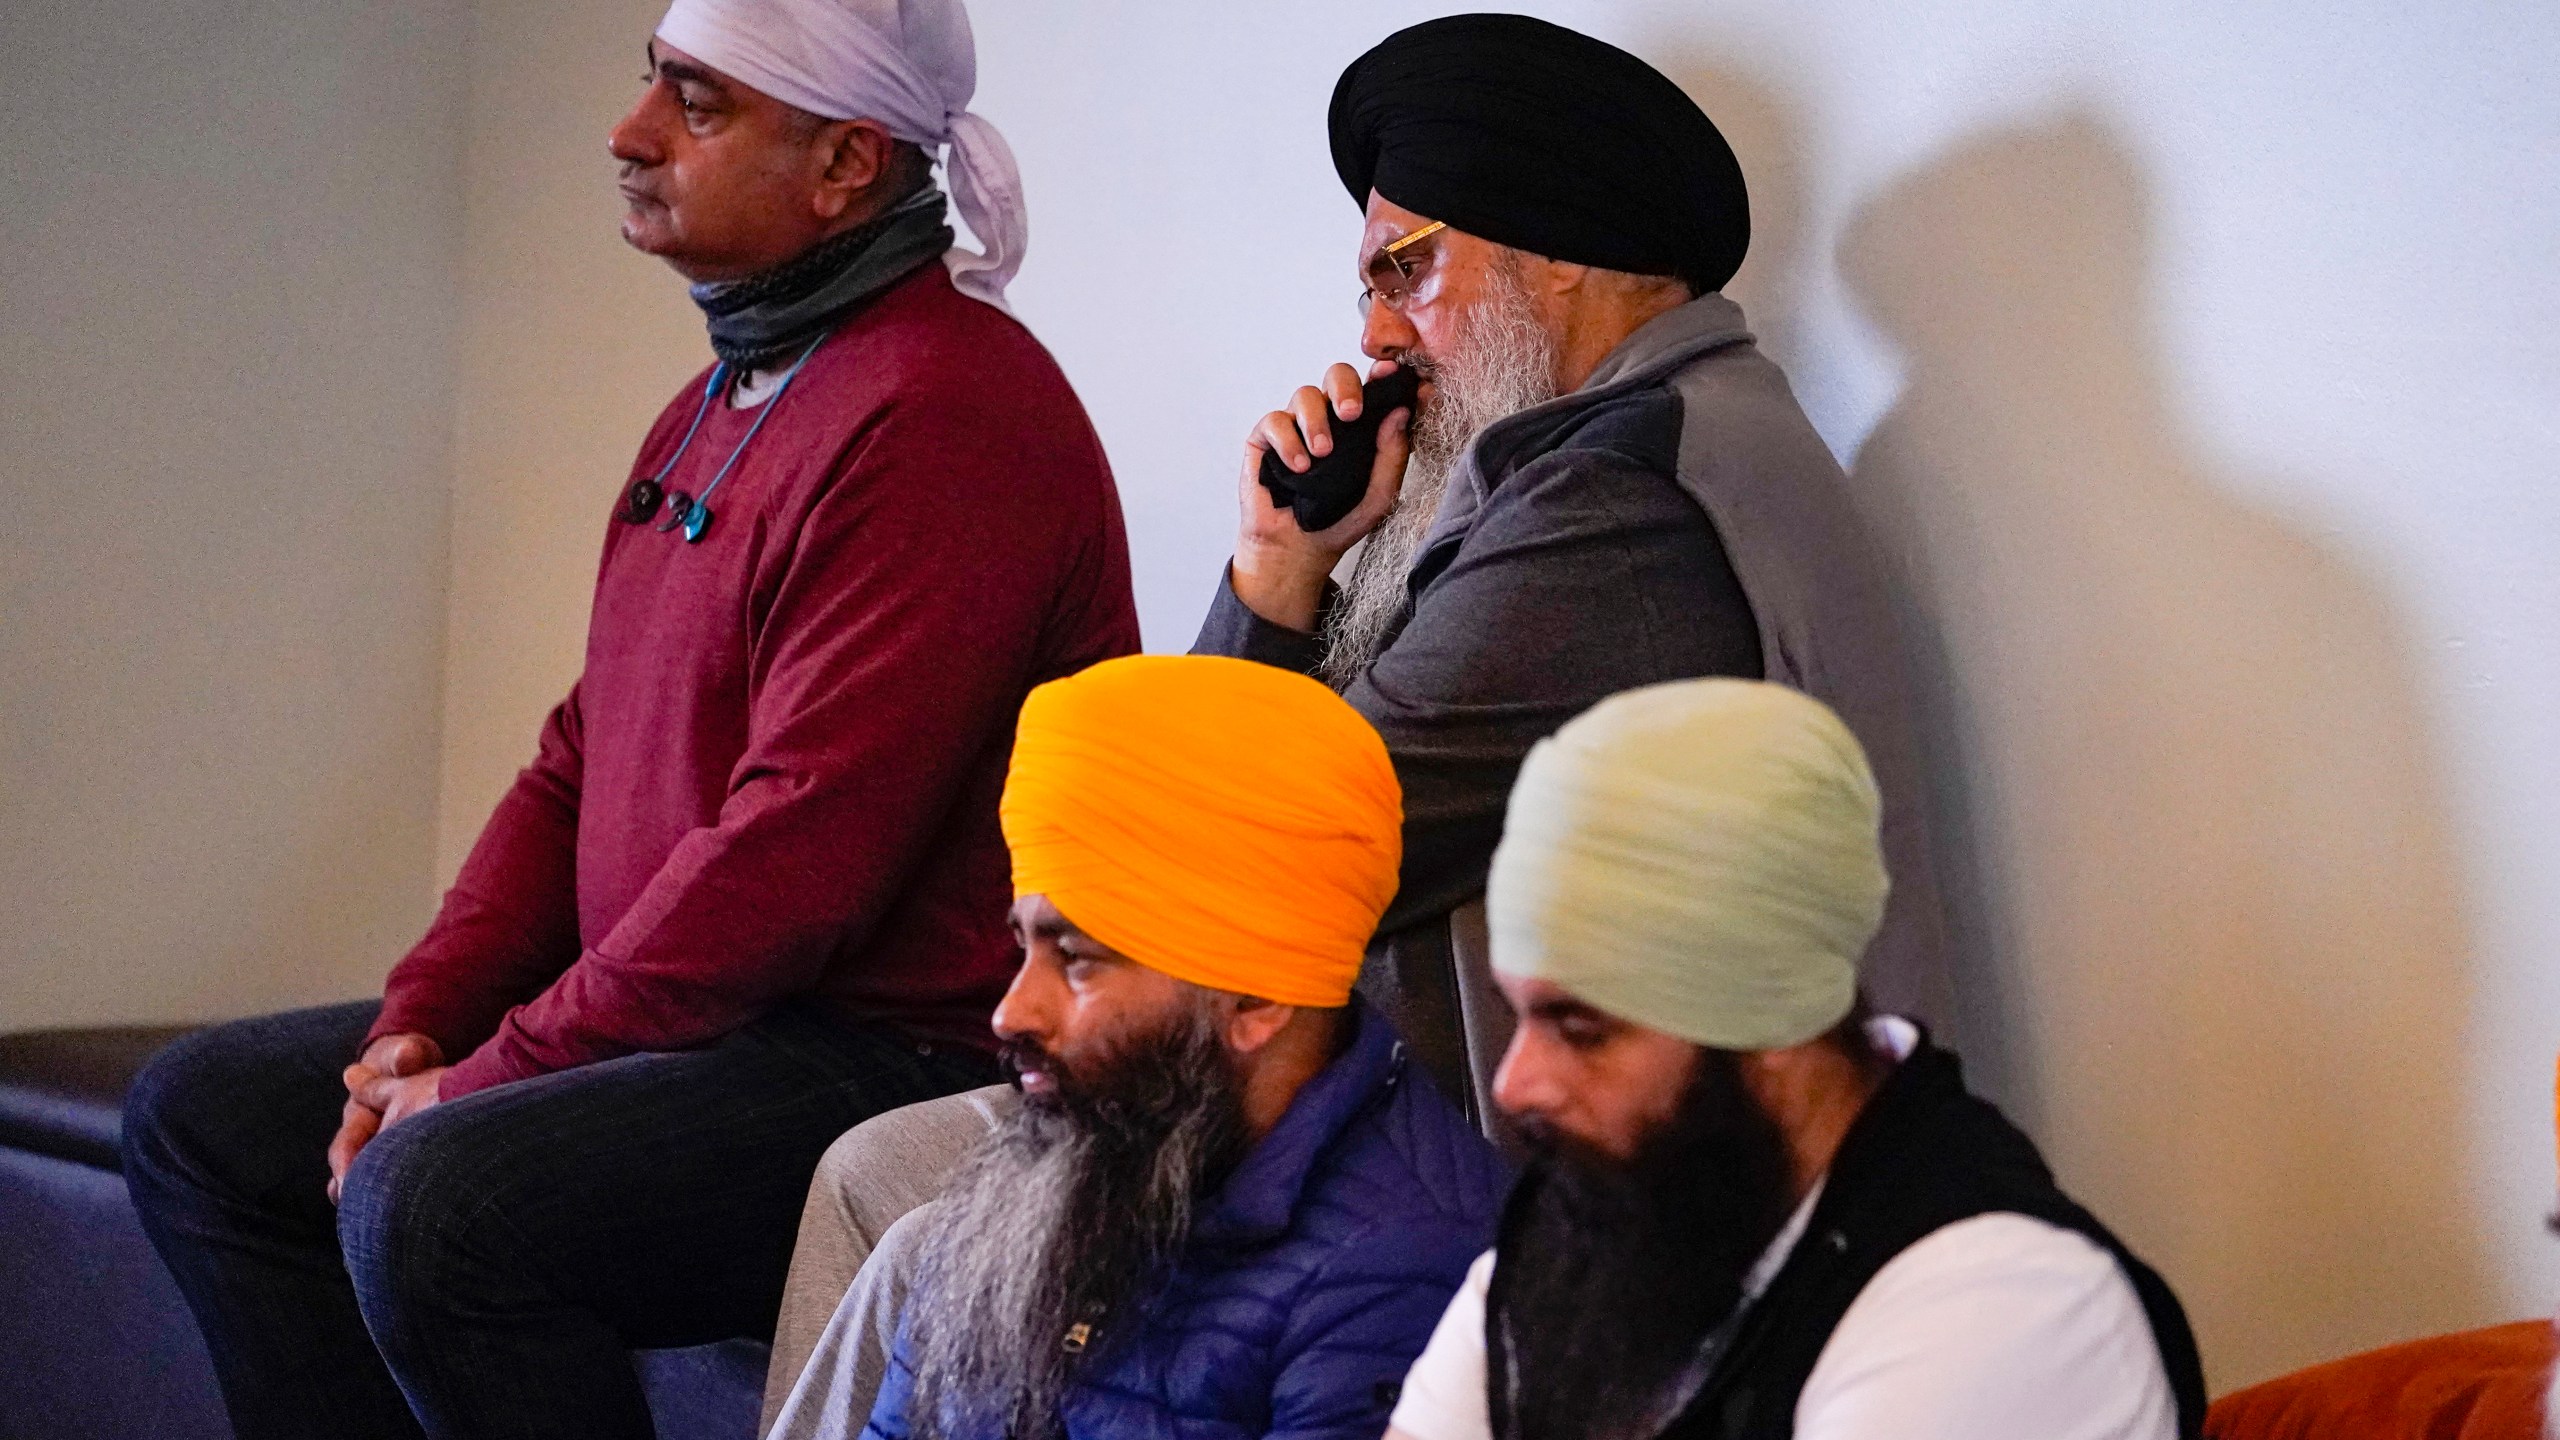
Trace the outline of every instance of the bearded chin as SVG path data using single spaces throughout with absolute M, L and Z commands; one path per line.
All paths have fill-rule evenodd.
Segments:
M 1243 1155 L 1248 1142 L 1240 1089 L 1208 1012 L 1194 1007 L 1160 1030 L 1128 1040 L 1083 1078 L 1063 1076 L 1055 1096 L 1032 1097 L 966 1161 L 936 1206 L 908 1316 L 916 1385 L 911 1411 L 919 1437 L 996 1433 L 1027 1440 L 1062 1434 L 1057 1408 L 1084 1357 L 1120 1334 L 1184 1246 L 1196 1208 Z M 1068 1338 L 1079 1324 L 1089 1328 L 1080 1342 Z
M 1434 397 L 1412 422 L 1410 455 L 1396 505 L 1365 541 L 1327 624 L 1326 648 L 1315 673 L 1336 690 L 1345 689 L 1382 649 L 1402 613 L 1411 563 L 1435 520 L 1452 473 L 1478 433 L 1496 421 L 1555 397 L 1559 343 L 1537 314 L 1516 254 L 1505 253 L 1488 269 L 1484 291 L 1463 316 L 1456 344 L 1439 355 L 1407 354 L 1401 362 L 1414 365 L 1433 383 Z
M 1533 1161 L 1522 1182 L 1525 1209 L 1506 1236 L 1493 1276 L 1488 1341 L 1503 1349 L 1503 1393 L 1491 1396 L 1500 1440 L 1650 1436 L 1660 1429 L 1674 1387 L 1711 1333 L 1736 1311 L 1748 1271 L 1775 1236 L 1793 1205 L 1784 1137 L 1745 1089 L 1732 1053 L 1704 1049 L 1678 1114 L 1625 1163 L 1548 1132 L 1528 1135 Z

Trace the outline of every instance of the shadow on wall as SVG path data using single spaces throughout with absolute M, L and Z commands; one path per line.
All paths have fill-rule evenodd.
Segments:
M 1907 361 L 1907 389 L 1856 458 L 1852 482 L 1882 524 L 1941 639 L 1944 694 L 1978 824 L 1976 876 L 1994 920 L 1968 985 L 1968 1032 L 2013 1054 L 2008 1097 L 2071 1186 L 2171 1277 L 2195 1318 L 2212 1380 L 2221 1390 L 2374 1344 L 2502 1318 L 2471 1208 L 2461 1053 L 2471 983 L 2463 895 L 2409 642 L 2384 595 L 2344 558 L 2240 500 L 2189 451 L 2169 411 L 2149 321 L 2149 197 L 2132 156 L 2092 117 L 1987 134 L 1902 179 L 1862 207 L 1841 244 L 1845 277 Z
M 1682 53 L 1676 46 L 1650 48 L 1644 53 L 1664 55 L 1661 69 L 1708 114 L 1734 151 L 1746 178 L 1752 233 L 1744 265 L 1723 291 L 1742 306 L 1763 349 L 1785 366 L 1792 358 L 1807 250 L 1803 222 L 1802 145 L 1793 105 L 1769 86 L 1731 67 L 1724 57 Z
M 1989 881 L 1982 874 L 1977 798 L 1965 782 L 1960 716 L 1953 710 L 1954 683 L 1930 596 L 1885 534 L 1886 583 L 1904 619 L 1908 662 L 1922 690 L 1916 710 L 1930 784 L 1932 852 L 1950 939 L 1955 1012 L 1933 1015 L 1941 1040 L 1960 1048 L 1975 1086 L 2005 1102 L 2031 1099 L 2037 1091 L 2012 1040 L 2022 1031 L 2018 998 L 1988 957 L 2008 953 Z M 1803 151 L 1793 107 L 1770 88 L 1715 58 L 1677 53 L 1664 69 L 1711 117 L 1736 153 L 1748 181 L 1753 234 L 1747 260 L 1725 292 L 1742 305 L 1763 350 L 1786 369 L 1799 392 L 1823 370 L 1802 352 L 1800 322 L 1810 250 L 1805 219 Z M 1879 529 L 1896 518 L 1877 514 L 1854 482 L 1851 493 Z M 2012 1106 L 2023 1121 L 2033 1114 Z

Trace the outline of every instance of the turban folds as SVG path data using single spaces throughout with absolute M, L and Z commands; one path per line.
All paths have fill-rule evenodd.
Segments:
M 1000 811 L 1018 895 L 1045 894 L 1074 926 L 1126 957 L 1182 980 L 1288 1004 L 1331 1008 L 1347 1003 L 1371 934 L 1397 888 L 1401 851 L 1401 791 L 1381 738 L 1358 712 L 1316 679 L 1250 661 L 1205 656 L 1138 656 L 1111 660 L 1033 689 L 1022 711 Z
M 1741 264 L 1749 239 L 1747 195 L 1739 163 L 1715 124 L 1671 80 L 1626 51 L 1551 23 L 1518 15 L 1472 14 L 1435 19 L 1397 32 L 1354 62 L 1339 79 L 1329 111 L 1333 163 L 1356 203 L 1366 206 L 1372 188 L 1392 203 L 1479 237 L 1553 259 L 1634 273 L 1677 276 L 1702 292 L 1720 289 Z
M 957 288 L 999 307 L 1027 247 L 1027 223 L 1018 168 L 1008 145 L 989 122 L 967 109 L 976 80 L 973 30 L 961 0 L 675 0 L 654 33 L 668 43 L 775 99 L 828 119 L 876 119 L 895 137 L 934 152 L 949 144 L 948 172 L 958 213 L 984 248 L 982 254 L 954 248 L 945 259 Z
M 1879 927 L 1888 886 L 1880 844 L 1880 797 L 1862 750 L 1843 722 L 1817 700 L 1773 684 L 1717 678 L 1646 687 L 1605 700 L 1532 749 L 1514 789 L 1488 884 L 1488 913 L 1493 967 L 1509 975 L 1547 980 L 1602 1011 L 1706 1046 L 1735 1050 L 1783 1049 L 1821 1035 L 1850 1011 L 1858 961 Z

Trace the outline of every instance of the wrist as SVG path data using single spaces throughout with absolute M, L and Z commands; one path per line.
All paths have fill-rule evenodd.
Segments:
M 1302 633 L 1315 633 L 1324 586 L 1331 569 L 1312 558 L 1275 552 L 1241 541 L 1229 568 L 1229 584 L 1237 599 L 1263 621 Z

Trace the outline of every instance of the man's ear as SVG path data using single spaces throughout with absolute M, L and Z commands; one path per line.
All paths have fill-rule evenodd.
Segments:
M 1239 1054 L 1251 1054 L 1266 1045 L 1290 1024 L 1297 1012 L 1297 1008 L 1260 998 L 1240 995 L 1236 997 L 1236 1007 L 1226 1018 L 1222 1027 L 1223 1037 L 1230 1048 Z
M 1559 296 L 1570 294 L 1583 289 L 1593 272 L 1593 267 L 1579 263 L 1562 261 L 1543 256 L 1533 258 L 1536 264 L 1543 268 L 1543 274 L 1531 276 L 1532 287 Z
M 868 118 L 826 124 L 818 135 L 825 163 L 812 204 L 820 219 L 834 221 L 858 204 L 888 175 L 898 143 L 879 122 Z

